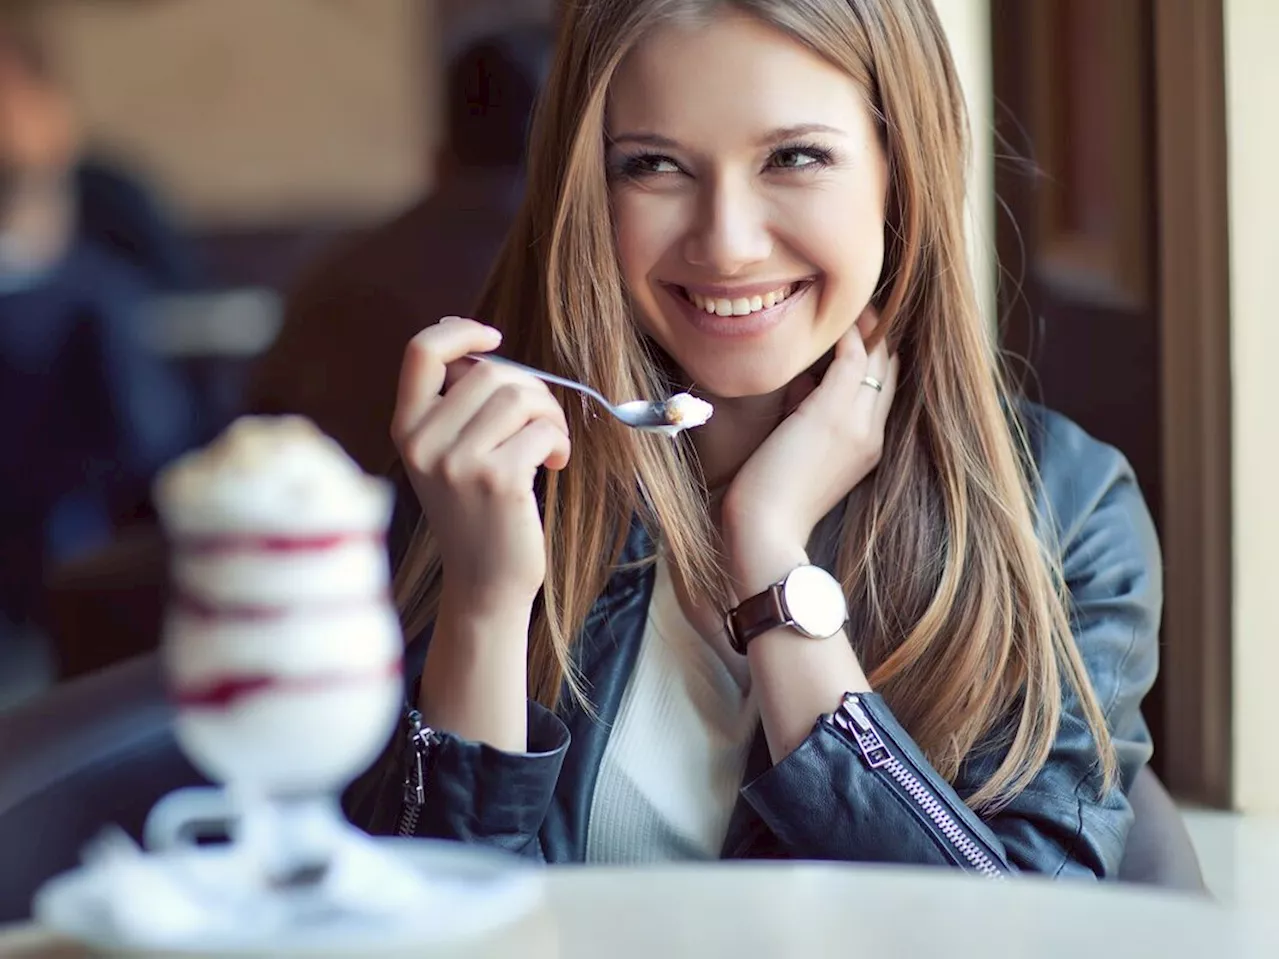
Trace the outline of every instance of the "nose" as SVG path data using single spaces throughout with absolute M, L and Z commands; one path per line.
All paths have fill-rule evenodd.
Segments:
M 767 260 L 772 253 L 773 241 L 766 204 L 746 184 L 738 182 L 735 178 L 722 176 L 699 193 L 696 218 L 686 240 L 684 253 L 687 262 L 717 275 L 727 277 L 737 275 L 753 265 Z

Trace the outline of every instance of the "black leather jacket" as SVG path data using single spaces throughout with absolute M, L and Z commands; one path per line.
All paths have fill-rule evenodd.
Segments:
M 1094 440 L 1057 414 L 1030 407 L 1027 418 L 1041 475 L 1040 521 L 1054 524 L 1071 596 L 1075 636 L 1111 729 L 1123 784 L 1099 797 L 1095 750 L 1077 702 L 1069 695 L 1048 762 L 1024 791 L 994 815 L 979 818 L 962 800 L 986 780 L 1001 757 L 988 753 L 970 757 L 953 784 L 941 779 L 878 695 L 849 696 L 835 713 L 818 718 L 809 737 L 785 759 L 772 767 L 763 734 L 758 732 L 724 845 L 722 857 L 794 858 L 952 865 L 993 876 L 1018 871 L 1100 878 L 1116 875 L 1133 817 L 1125 792 L 1153 749 L 1138 706 L 1156 676 L 1161 577 L 1157 538 L 1130 468 L 1119 452 Z M 413 721 L 345 797 L 352 821 L 374 833 L 443 837 L 491 845 L 552 863 L 583 861 L 590 807 L 600 761 L 643 635 L 653 578 L 650 567 L 617 571 L 589 617 L 575 655 L 599 716 L 592 718 L 569 698 L 554 713 L 531 701 L 528 707 L 529 752 L 517 755 L 413 726 Z M 619 567 L 651 553 L 650 539 L 637 524 Z M 426 636 L 418 638 L 406 653 L 411 689 L 425 655 Z

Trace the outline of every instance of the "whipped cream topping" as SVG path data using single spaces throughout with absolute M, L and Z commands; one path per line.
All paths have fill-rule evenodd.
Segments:
M 176 537 L 227 534 L 329 534 L 384 531 L 390 519 L 393 497 L 390 482 L 366 475 L 337 442 L 321 432 L 309 419 L 295 416 L 246 416 L 235 421 L 211 445 L 178 458 L 158 475 L 153 491 L 157 507 L 167 531 Z
M 714 409 L 711 404 L 688 393 L 678 393 L 666 400 L 665 409 L 667 421 L 670 425 L 668 432 L 673 435 L 681 431 L 698 427 L 704 425 L 712 416 Z

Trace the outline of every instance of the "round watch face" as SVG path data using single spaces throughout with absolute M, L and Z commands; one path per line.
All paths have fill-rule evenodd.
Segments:
M 782 591 L 785 611 L 798 630 L 813 638 L 827 638 L 839 632 L 847 620 L 847 603 L 839 582 L 825 570 L 816 566 L 803 566 L 794 570 L 784 582 Z

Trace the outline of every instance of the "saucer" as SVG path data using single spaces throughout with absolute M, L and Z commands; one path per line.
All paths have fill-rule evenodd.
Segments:
M 380 858 L 386 855 L 390 874 L 409 869 L 427 896 L 389 906 L 383 912 L 328 908 L 323 901 L 316 910 L 291 910 L 292 920 L 284 924 L 253 920 L 253 908 L 271 897 L 244 885 L 244 858 L 230 845 L 193 847 L 179 856 L 143 854 L 130 881 L 146 872 L 147 880 L 122 897 L 122 878 L 94 865 L 80 867 L 52 879 L 38 891 L 33 903 L 33 916 L 45 929 L 86 946 L 99 955 L 143 957 L 225 957 L 278 956 L 299 959 L 346 956 L 364 957 L 470 955 L 486 954 L 505 940 L 508 946 L 493 954 L 508 954 L 516 939 L 538 938 L 539 918 L 544 919 L 542 870 L 505 853 L 447 841 L 368 838 L 368 847 Z M 235 889 L 235 908 L 211 912 L 218 920 L 195 931 L 176 920 L 167 930 L 161 924 L 157 877 L 165 884 L 179 882 L 198 895 L 208 889 Z M 114 918 L 122 908 L 156 919 L 131 936 Z M 169 920 L 182 910 L 169 907 Z M 258 920 L 270 910 L 258 909 Z M 199 908 L 210 909 L 204 897 Z

